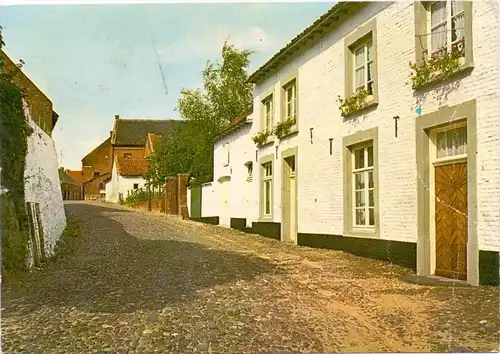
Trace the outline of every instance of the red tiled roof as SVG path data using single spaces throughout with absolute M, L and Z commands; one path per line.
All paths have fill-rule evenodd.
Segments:
M 145 175 L 148 169 L 147 162 L 144 158 L 129 158 L 117 157 L 117 167 L 119 175 L 124 176 L 141 176 Z
M 84 182 L 86 179 L 81 170 L 80 171 L 76 170 L 66 170 L 65 173 L 69 175 L 74 181 L 80 184 Z

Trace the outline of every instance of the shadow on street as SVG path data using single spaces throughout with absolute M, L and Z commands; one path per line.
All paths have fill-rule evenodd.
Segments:
M 2 300 L 6 309 L 3 315 L 8 317 L 10 312 L 19 312 L 31 311 L 40 306 L 58 307 L 74 307 L 89 312 L 100 312 L 123 313 L 139 310 L 153 310 L 166 307 L 187 297 L 195 297 L 197 291 L 223 284 L 243 280 L 249 280 L 259 275 L 273 270 L 274 266 L 265 260 L 258 258 L 227 251 L 212 249 L 200 244 L 182 241 L 182 235 L 174 235 L 178 240 L 143 239 L 140 235 L 131 235 L 124 230 L 123 225 L 103 213 L 131 213 L 126 222 L 146 224 L 140 214 L 118 209 L 113 209 L 92 205 L 75 203 L 66 206 L 68 215 L 77 216 L 81 228 L 79 236 L 71 241 L 70 248 L 57 262 L 51 263 L 42 271 L 33 272 L 22 279 L 3 286 Z M 177 233 L 166 226 L 165 233 Z M 154 235 L 156 239 L 163 235 Z

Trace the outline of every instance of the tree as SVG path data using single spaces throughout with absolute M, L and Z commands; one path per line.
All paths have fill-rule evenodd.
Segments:
M 166 134 L 162 137 L 150 158 L 150 165 L 148 176 L 154 183 L 162 183 L 167 176 L 182 173 L 189 173 L 200 181 L 210 181 L 212 177 L 213 155 L 213 145 L 215 140 L 220 133 L 234 118 L 248 110 L 252 103 L 252 85 L 248 81 L 248 74 L 246 70 L 250 62 L 249 58 L 253 52 L 249 50 L 239 50 L 225 41 L 222 50 L 222 63 L 208 61 L 205 68 L 202 72 L 203 84 L 203 90 L 197 89 L 192 90 L 182 89 L 177 108 L 184 122 Z

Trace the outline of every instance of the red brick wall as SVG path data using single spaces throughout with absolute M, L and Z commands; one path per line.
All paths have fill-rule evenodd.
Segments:
M 113 161 L 112 156 L 113 156 L 111 143 L 109 138 L 82 159 L 82 170 L 84 170 L 84 174 L 93 177 L 94 172 L 99 172 L 101 175 L 107 172 L 111 172 L 112 165 Z M 92 167 L 92 171 L 85 171 L 85 166 Z

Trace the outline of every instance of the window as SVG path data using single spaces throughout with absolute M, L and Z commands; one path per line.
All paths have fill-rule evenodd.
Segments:
M 296 117 L 297 111 L 296 106 L 297 98 L 296 85 L 296 81 L 294 80 L 290 83 L 289 83 L 283 87 L 284 101 L 284 120 Z
M 436 156 L 438 159 L 450 157 L 455 157 L 467 154 L 467 126 L 463 124 L 463 126 L 449 130 L 443 131 L 438 132 L 436 136 Z
M 460 53 L 463 57 L 461 64 L 472 65 L 472 1 L 443 1 L 425 2 L 417 1 L 415 4 L 415 29 L 416 39 L 415 44 L 416 60 L 420 61 L 427 57 L 434 57 L 447 52 L 456 51 Z
M 379 183 L 378 174 L 378 128 L 374 127 L 343 138 L 343 170 L 344 186 L 343 190 L 344 200 L 344 235 L 348 236 L 376 238 L 380 237 L 379 207 L 378 190 Z
M 225 143 L 223 146 L 223 166 L 228 166 L 230 162 L 229 147 L 229 143 Z
M 251 181 L 253 176 L 253 164 L 252 162 L 248 162 L 246 165 L 247 171 L 247 181 Z
M 354 92 L 364 88 L 368 91 L 369 95 L 373 95 L 373 61 L 372 46 L 372 42 L 371 38 L 365 42 L 358 47 L 354 52 Z
M 268 132 L 272 131 L 273 127 L 273 118 L 274 114 L 273 105 L 273 96 L 271 95 L 262 102 L 264 109 L 263 113 L 264 117 L 264 131 L 268 131 Z
M 94 172 L 94 177 L 98 177 L 100 174 L 100 172 Z
M 465 11 L 464 2 L 460 1 L 437 1 L 439 2 L 434 2 L 429 5 L 430 23 L 430 55 L 433 56 L 438 55 L 443 52 L 447 52 L 451 50 L 456 50 L 463 53 L 465 38 Z
M 362 89 L 367 89 L 368 93 L 364 108 L 378 103 L 378 84 L 377 41 L 377 26 L 376 19 L 372 19 L 367 23 L 357 29 L 344 39 L 345 59 L 345 98 L 350 98 L 358 91 Z
M 124 153 L 123 156 L 124 158 L 131 159 L 132 157 L 132 153 Z
M 102 190 L 104 189 L 104 184 L 103 183 L 99 183 L 99 189 Z
M 135 190 L 139 188 L 139 184 L 138 183 L 134 183 L 133 185 L 133 189 Z
M 272 212 L 272 169 L 273 167 L 271 161 L 262 165 L 263 171 L 263 216 L 271 216 Z
M 352 157 L 353 167 L 352 171 L 353 175 L 353 200 L 355 201 L 353 208 L 354 225 L 357 227 L 369 227 L 375 225 L 374 178 L 374 169 L 373 146 L 371 142 L 369 145 L 359 148 L 353 149 L 353 159 Z

